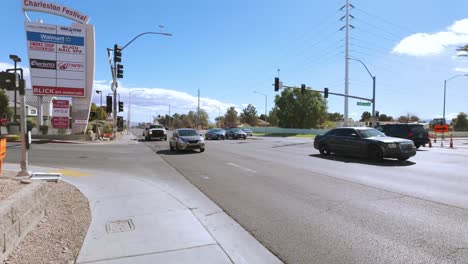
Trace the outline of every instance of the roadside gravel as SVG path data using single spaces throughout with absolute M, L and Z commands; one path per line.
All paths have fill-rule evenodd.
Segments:
M 54 263 L 74 263 L 78 255 L 89 226 L 91 219 L 91 215 L 88 200 L 82 193 L 73 186 L 65 182 L 61 181 L 57 183 L 47 183 L 49 192 L 48 195 L 48 204 L 46 208 L 46 216 L 39 223 L 23 240 L 2 264 L 18 264 L 45 263 L 49 264 Z
M 0 201 L 4 200 L 10 196 L 11 195 L 15 193 L 25 186 L 25 185 L 15 180 L 7 179 L 4 177 L 12 177 L 16 175 L 15 173 L 7 171 L 3 171 L 1 175 L 0 180 Z

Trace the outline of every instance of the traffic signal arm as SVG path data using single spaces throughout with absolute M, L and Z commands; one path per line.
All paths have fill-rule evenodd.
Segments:
M 349 95 L 347 96 L 344 94 L 329 92 L 328 90 L 328 95 L 335 95 L 340 96 L 357 99 L 366 101 L 373 102 L 373 100 L 372 99 L 360 97 L 354 96 Z M 305 87 L 306 90 L 312 91 L 325 94 L 325 91 L 311 89 L 310 87 Z M 303 89 L 302 87 L 288 86 L 283 85 L 282 87 L 286 88 L 297 89 Z

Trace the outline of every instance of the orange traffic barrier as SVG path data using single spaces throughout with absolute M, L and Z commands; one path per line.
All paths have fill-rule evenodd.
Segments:
M 431 138 L 431 134 L 429 133 L 428 132 L 429 136 L 428 134 L 429 138 L 429 142 L 428 140 L 429 148 L 432 148 Z
M 453 148 L 453 135 L 451 132 L 450 137 L 450 148 Z
M 1 140 L 0 138 L 0 174 L 1 176 L 2 168 L 2 163 L 3 161 L 6 157 L 6 138 L 2 138 Z

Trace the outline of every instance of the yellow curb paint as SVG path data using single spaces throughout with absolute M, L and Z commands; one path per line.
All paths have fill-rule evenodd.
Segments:
M 64 176 L 76 177 L 80 177 L 91 176 L 91 174 L 83 172 L 71 170 L 60 169 L 62 170 L 51 171 L 54 173 L 60 173 Z

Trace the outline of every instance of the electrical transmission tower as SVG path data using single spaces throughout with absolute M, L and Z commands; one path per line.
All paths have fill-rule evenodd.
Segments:
M 354 8 L 354 6 L 348 2 L 350 0 L 346 0 L 346 1 L 345 5 L 339 10 L 345 10 L 345 15 L 340 19 L 341 21 L 345 20 L 345 26 L 344 26 L 340 29 L 341 31 L 345 30 L 346 37 L 345 38 L 345 96 L 344 100 L 345 100 L 344 106 L 345 104 L 344 111 L 344 126 L 348 126 L 348 106 L 349 84 L 349 30 L 350 28 L 354 28 L 354 26 L 350 24 L 350 18 L 353 19 L 355 18 L 350 13 L 350 9 Z

